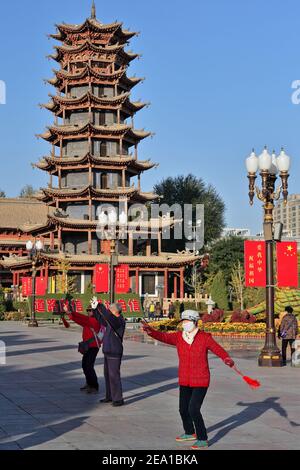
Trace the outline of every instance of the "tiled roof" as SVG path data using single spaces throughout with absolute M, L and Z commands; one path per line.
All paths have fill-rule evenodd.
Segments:
M 16 198 L 12 199 L 8 198 L 0 198 L 0 228 L 17 229 L 23 226 L 32 226 L 46 223 L 47 219 L 47 213 L 48 209 L 46 205 L 34 199 Z

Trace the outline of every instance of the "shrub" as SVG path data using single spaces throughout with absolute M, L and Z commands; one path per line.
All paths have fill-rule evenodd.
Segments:
M 212 323 L 222 322 L 224 318 L 224 310 L 220 309 L 214 309 L 212 313 L 210 314 L 207 313 L 203 315 L 201 319 L 202 319 L 203 323 Z
M 232 314 L 230 322 L 233 323 L 255 323 L 257 318 L 246 310 L 243 311 L 239 310 L 235 310 Z

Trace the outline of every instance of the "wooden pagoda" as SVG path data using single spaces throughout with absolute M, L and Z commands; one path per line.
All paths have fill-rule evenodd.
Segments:
M 136 130 L 134 123 L 135 114 L 148 104 L 131 100 L 131 90 L 143 79 L 127 76 L 128 66 L 139 55 L 125 50 L 128 43 L 137 33 L 124 29 L 122 23 L 103 24 L 96 19 L 95 5 L 93 4 L 91 17 L 79 25 L 57 24 L 57 33 L 49 36 L 59 42 L 51 57 L 60 67 L 54 71 L 54 77 L 46 81 L 55 88 L 56 93 L 50 95 L 50 101 L 42 106 L 53 114 L 54 122 L 39 136 L 51 144 L 51 152 L 33 166 L 49 173 L 49 184 L 36 196 L 48 209 L 47 221 L 30 229 L 31 237 L 49 240 L 50 250 L 42 255 L 41 274 L 53 279 L 48 287 L 55 290 L 55 265 L 59 259 L 68 259 L 73 274 L 78 276 L 79 288 L 83 293 L 91 279 L 95 263 L 109 263 L 110 241 L 100 239 L 97 232 L 99 209 L 105 203 L 118 207 L 121 200 L 126 210 L 135 203 L 150 203 L 160 198 L 151 192 L 143 192 L 141 188 L 141 174 L 156 165 L 151 160 L 139 160 L 139 143 L 152 134 L 144 130 Z M 150 237 L 150 223 L 146 221 L 140 229 L 144 237 L 134 237 L 134 231 L 128 229 L 127 236 L 121 241 L 116 241 L 120 264 L 129 264 L 131 290 L 142 295 L 157 296 L 158 286 L 164 285 L 164 297 L 170 297 L 173 292 L 176 297 L 184 297 L 184 271 L 186 266 L 195 262 L 197 258 L 192 254 L 162 253 L 161 239 L 165 221 L 161 218 L 156 220 L 157 236 L 154 240 Z M 25 273 L 30 270 L 30 261 L 15 256 L 3 262 L 16 274 Z

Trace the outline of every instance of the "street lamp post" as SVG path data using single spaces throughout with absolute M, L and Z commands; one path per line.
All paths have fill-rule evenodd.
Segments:
M 279 348 L 276 343 L 276 334 L 274 313 L 275 295 L 274 264 L 274 252 L 273 217 L 274 201 L 279 199 L 282 193 L 284 202 L 287 203 L 288 189 L 288 182 L 290 163 L 290 157 L 282 150 L 277 158 L 274 151 L 270 156 L 266 147 L 258 158 L 253 151 L 246 161 L 246 167 L 248 172 L 249 186 L 249 197 L 250 203 L 252 206 L 255 194 L 259 200 L 263 202 L 264 216 L 264 235 L 266 247 L 266 327 L 265 344 L 261 352 L 258 360 L 259 366 L 278 367 L 282 366 L 282 359 Z M 261 181 L 261 190 L 255 185 L 258 170 L 260 171 Z M 281 184 L 276 189 L 276 181 L 278 172 L 281 179 Z
M 32 262 L 32 291 L 31 314 L 31 318 L 28 324 L 29 327 L 38 327 L 38 323 L 36 317 L 35 303 L 36 291 L 36 286 L 37 264 L 41 253 L 44 247 L 42 242 L 39 239 L 34 245 L 30 239 L 26 244 L 26 248 L 28 252 L 30 258 Z
M 115 240 L 111 240 L 111 244 L 110 263 L 110 302 L 111 304 L 115 302 L 115 267 L 118 266 L 118 255 L 116 251 L 116 244 Z

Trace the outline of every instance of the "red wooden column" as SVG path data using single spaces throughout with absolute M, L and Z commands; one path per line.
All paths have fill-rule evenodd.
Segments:
M 177 293 L 178 289 L 177 284 L 177 276 L 176 274 L 178 273 L 174 273 L 174 295 L 176 299 L 178 294 Z
M 183 298 L 184 296 L 184 270 L 182 267 L 180 270 L 180 297 Z
M 48 289 L 49 275 L 49 265 L 47 261 L 45 268 L 45 272 L 46 286 L 46 293 L 48 293 Z
M 17 279 L 16 274 L 17 273 L 13 272 L 13 284 L 14 286 L 18 284 L 16 284 Z
M 167 298 L 168 296 L 168 269 L 165 269 L 164 272 L 164 297 Z
M 139 270 L 137 267 L 136 272 L 136 282 L 135 280 L 136 288 L 136 294 L 139 294 Z

